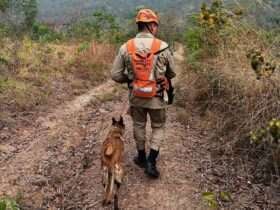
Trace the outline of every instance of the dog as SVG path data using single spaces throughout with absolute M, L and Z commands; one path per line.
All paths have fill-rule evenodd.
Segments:
M 122 116 L 119 121 L 112 117 L 112 125 L 107 137 L 102 145 L 101 154 L 101 165 L 103 173 L 103 177 L 104 195 L 103 205 L 105 206 L 114 203 L 114 209 L 117 210 L 119 209 L 118 204 L 118 194 L 123 178 L 124 174 L 123 165 L 124 143 L 124 139 L 123 137 L 125 129 L 124 121 Z

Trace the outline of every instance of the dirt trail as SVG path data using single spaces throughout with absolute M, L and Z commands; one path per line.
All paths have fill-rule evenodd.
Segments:
M 127 97 L 124 89 L 114 85 L 112 81 L 99 86 L 87 93 L 63 105 L 52 111 L 45 117 L 39 117 L 33 127 L 21 129 L 5 144 L 0 147 L 0 173 L 1 177 L 0 184 L 0 195 L 22 195 L 21 203 L 24 209 L 32 210 L 43 209 L 103 209 L 101 205 L 102 193 L 99 153 L 101 143 L 110 125 L 112 116 L 121 115 L 127 106 Z M 199 136 L 196 131 L 184 126 L 177 121 L 177 114 L 176 107 L 168 107 L 167 139 L 162 148 L 159 163 L 159 167 L 162 175 L 159 180 L 151 180 L 146 177 L 143 172 L 133 164 L 132 160 L 135 153 L 135 146 L 132 133 L 132 123 L 130 117 L 126 115 L 125 119 L 127 127 L 125 148 L 126 152 L 125 163 L 126 176 L 124 184 L 121 189 L 120 206 L 124 209 L 165 209 L 172 210 L 201 209 L 199 194 L 196 184 L 196 167 L 192 160 L 194 154 L 192 148 L 198 140 Z M 181 63 L 184 59 L 184 51 L 181 45 L 175 53 L 178 71 L 180 76 Z M 113 95 L 117 97 L 108 97 L 106 101 L 101 98 L 105 95 Z

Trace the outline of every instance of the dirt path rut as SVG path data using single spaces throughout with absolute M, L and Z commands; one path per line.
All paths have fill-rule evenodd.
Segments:
M 99 155 L 100 146 L 109 128 L 112 116 L 121 115 L 127 106 L 127 97 L 124 88 L 117 86 L 111 82 L 107 82 L 70 102 L 63 105 L 50 112 L 47 116 L 38 118 L 33 127 L 19 129 L 17 133 L 4 143 L 0 145 L 0 187 L 0 195 L 18 196 L 23 209 L 29 210 L 48 209 L 101 209 L 102 192 Z M 121 209 L 136 209 L 159 210 L 164 209 L 173 210 L 202 209 L 199 203 L 199 193 L 196 184 L 196 167 L 192 161 L 193 153 L 192 148 L 198 140 L 199 136 L 196 131 L 188 128 L 177 121 L 177 107 L 168 107 L 167 139 L 163 145 L 159 161 L 159 168 L 162 174 L 160 180 L 151 180 L 145 176 L 144 172 L 133 164 L 132 160 L 135 154 L 135 146 L 132 133 L 132 123 L 130 117 L 125 114 L 125 119 L 127 127 L 125 148 L 126 152 L 125 161 L 126 178 L 121 190 L 120 203 Z M 180 70 L 184 57 L 183 47 L 179 47 L 175 55 L 178 70 Z

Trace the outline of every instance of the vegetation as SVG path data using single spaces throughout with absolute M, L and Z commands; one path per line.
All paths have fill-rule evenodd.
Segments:
M 125 24 L 128 20 L 132 13 L 138 5 L 143 5 L 146 7 L 152 8 L 162 13 L 168 12 L 173 7 L 176 11 L 176 18 L 182 20 L 183 17 L 177 15 L 185 13 L 183 12 L 190 12 L 199 6 L 202 0 L 186 0 L 188 1 L 176 0 L 171 1 L 169 0 L 161 0 L 160 5 L 157 1 L 143 0 L 142 1 L 136 0 L 121 0 L 117 1 L 111 0 L 97 0 L 93 1 L 73 0 L 56 0 L 52 1 L 44 0 L 39 0 L 39 12 L 38 16 L 40 20 L 45 21 L 51 23 L 65 23 L 67 24 L 73 20 L 82 18 L 91 15 L 93 11 L 97 11 L 101 9 L 104 9 L 114 16 L 118 17 L 122 24 Z
M 0 210 L 18 210 L 20 209 L 19 206 L 15 200 L 8 198 L 3 198 L 1 199 L 0 197 Z
M 100 10 L 95 12 L 90 16 L 83 20 L 81 20 L 76 23 L 72 26 L 70 28 L 67 33 L 70 38 L 77 38 L 83 40 L 94 40 L 102 42 L 106 42 L 115 43 L 115 44 L 120 43 L 124 41 L 124 33 L 122 32 L 120 27 L 115 18 L 112 14 L 110 14 L 105 11 Z
M 0 23 L 6 25 L 9 29 L 11 35 L 15 35 L 18 36 L 29 30 L 32 26 L 36 19 L 37 13 L 37 1 L 35 0 L 21 0 L 17 1 L 13 0 L 2 0 L 2 3 L 0 3 L 0 9 L 1 7 L 0 14 L 1 19 Z
M 112 43 L 118 42 L 118 36 L 117 25 L 113 17 L 105 13 L 100 12 L 94 14 L 93 25 L 90 32 L 80 35 L 78 32 L 70 37 L 63 31 L 57 31 L 49 25 L 36 20 L 36 1 L 30 0 L 15 1 L 10 0 L 1 2 L 1 9 L 0 16 L 5 16 L 5 19 L 1 19 L 0 28 L 0 101 L 1 99 L 0 110 L 1 118 L 0 122 L 1 126 L 6 126 L 11 125 L 16 121 L 15 117 L 20 117 L 21 113 L 37 110 L 44 105 L 59 103 L 60 94 L 66 97 L 81 93 L 91 87 L 105 80 L 109 72 L 105 70 L 111 65 L 115 52 L 115 47 Z M 102 36 L 103 41 L 109 41 L 109 43 L 100 44 L 96 41 L 101 41 L 101 34 L 116 34 L 116 36 Z M 14 112 L 19 112 L 19 115 L 13 115 Z M 70 88 L 72 92 L 64 91 Z M 82 22 L 78 27 L 83 26 Z M 13 14 L 17 11 L 17 15 Z
M 279 130 L 278 126 L 280 113 L 279 104 L 280 95 L 279 68 L 279 33 L 273 37 L 268 36 L 274 31 L 265 30 L 255 25 L 247 18 L 246 14 L 239 12 L 234 13 L 236 8 L 229 9 L 222 1 L 216 0 L 209 5 L 202 4 L 200 13 L 193 16 L 191 20 L 193 24 L 185 33 L 185 42 L 187 49 L 187 66 L 184 79 L 180 86 L 179 105 L 188 109 L 195 106 L 207 124 L 199 125 L 213 129 L 209 138 L 213 147 L 212 154 L 218 154 L 212 159 L 216 173 L 224 174 L 227 183 L 216 190 L 219 195 L 219 189 L 229 192 L 233 192 L 237 181 L 235 177 L 238 170 L 238 176 L 244 176 L 253 183 L 273 186 L 279 179 L 280 159 Z M 210 206 L 228 206 L 227 202 L 218 202 L 215 192 L 203 195 Z M 263 208 L 276 208 L 268 201 L 261 200 L 258 207 Z M 215 187 L 211 185 L 205 185 L 206 189 Z M 246 167 L 246 171 L 242 171 L 239 167 Z M 234 170 L 228 168 L 233 166 Z M 209 177 L 212 172 L 208 172 Z
M 50 42 L 59 41 L 63 39 L 63 34 L 55 31 L 51 29 L 51 28 L 44 24 L 38 22 L 34 22 L 32 25 L 31 32 L 31 36 L 30 36 L 32 40 L 42 42 Z

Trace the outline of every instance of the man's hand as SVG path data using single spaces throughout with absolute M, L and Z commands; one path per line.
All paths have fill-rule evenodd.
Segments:
M 128 89 L 132 89 L 132 85 L 133 81 L 128 79 L 127 81 L 127 85 Z
M 169 89 L 167 90 L 168 98 L 168 103 L 169 105 L 173 104 L 174 98 L 175 96 L 174 92 L 174 88 L 172 84 L 171 79 L 168 79 Z
M 158 91 L 156 92 L 161 92 L 165 90 L 168 91 L 170 87 L 169 84 L 169 83 L 167 78 L 163 76 L 161 76 L 157 79 L 157 83 L 160 87 Z

